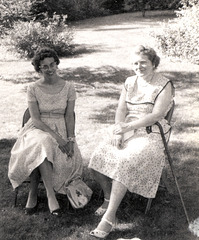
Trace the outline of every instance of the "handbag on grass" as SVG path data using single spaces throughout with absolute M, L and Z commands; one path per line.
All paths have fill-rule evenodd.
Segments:
M 70 181 L 66 187 L 66 193 L 69 200 L 73 208 L 79 209 L 77 208 L 82 208 L 89 202 L 93 192 L 92 191 L 82 180 L 80 177 Z

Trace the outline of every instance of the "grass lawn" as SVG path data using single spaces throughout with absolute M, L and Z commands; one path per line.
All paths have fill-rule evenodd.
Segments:
M 175 17 L 172 12 L 151 12 L 146 14 L 145 18 L 141 18 L 141 13 L 131 14 L 122 14 L 87 20 L 75 23 L 73 26 L 76 30 L 74 41 L 78 54 L 71 57 L 62 59 L 59 67 L 61 75 L 70 81 L 74 81 L 78 95 L 76 106 L 76 131 L 77 139 L 84 161 L 85 171 L 84 175 L 87 183 L 93 190 L 93 196 L 89 204 L 83 209 L 75 211 L 67 206 L 67 199 L 63 196 L 57 196 L 64 211 L 63 217 L 59 219 L 51 217 L 48 210 L 45 192 L 42 185 L 39 193 L 40 201 L 38 214 L 29 217 L 24 215 L 22 210 L 25 205 L 29 186 L 23 185 L 19 191 L 17 207 L 13 208 L 14 193 L 7 177 L 7 173 L 10 150 L 14 143 L 21 125 L 22 115 L 27 106 L 26 99 L 26 89 L 29 82 L 34 81 L 39 77 L 34 71 L 29 61 L 24 60 L 12 55 L 1 48 L 0 65 L 0 94 L 1 98 L 0 113 L 0 157 L 1 161 L 0 180 L 1 193 L 0 206 L 1 210 L 0 231 L 1 239 L 10 240 L 36 239 L 41 240 L 45 239 L 60 240 L 76 240 L 80 239 L 87 240 L 96 239 L 89 236 L 89 231 L 93 229 L 100 220 L 92 214 L 101 203 L 103 198 L 99 194 L 99 187 L 93 180 L 86 168 L 92 151 L 103 138 L 103 134 L 107 127 L 114 122 L 114 115 L 122 85 L 126 77 L 132 74 L 130 62 L 130 51 L 133 46 L 142 43 L 147 43 L 156 49 L 155 41 L 150 35 L 150 31 L 161 31 L 161 23 Z M 181 62 L 161 55 L 161 66 L 157 69 L 169 78 L 173 80 L 176 90 L 175 100 L 176 104 L 173 120 L 173 129 L 169 145 L 176 173 L 188 213 L 191 221 L 199 216 L 199 166 L 198 162 L 199 156 L 198 144 L 199 138 L 199 126 L 198 122 L 199 116 L 199 66 L 185 61 Z M 167 181 L 168 191 L 160 189 L 152 203 L 151 211 L 145 216 L 146 199 L 133 194 L 127 193 L 118 211 L 119 222 L 116 228 L 107 239 L 114 240 L 121 237 L 128 238 L 138 237 L 142 240 L 193 240 L 198 239 L 187 230 L 188 225 L 168 166 L 166 166 Z

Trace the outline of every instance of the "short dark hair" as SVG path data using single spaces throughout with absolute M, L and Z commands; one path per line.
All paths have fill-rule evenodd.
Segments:
M 153 48 L 146 46 L 141 45 L 137 46 L 134 50 L 133 53 L 140 55 L 144 55 L 148 57 L 148 58 L 152 63 L 155 69 L 157 68 L 160 62 L 160 58 L 157 54 L 155 50 Z
M 34 56 L 32 60 L 32 64 L 34 67 L 36 71 L 36 72 L 40 72 L 40 62 L 46 58 L 48 58 L 53 57 L 57 65 L 61 62 L 60 61 L 56 52 L 56 51 L 48 47 L 43 47 L 45 48 L 41 48 L 36 51 Z

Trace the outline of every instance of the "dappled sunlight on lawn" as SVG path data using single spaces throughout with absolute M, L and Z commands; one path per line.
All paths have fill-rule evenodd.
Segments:
M 169 77 L 173 81 L 175 88 L 175 100 L 176 104 L 174 112 L 173 121 L 173 129 L 171 139 L 176 140 L 181 139 L 182 142 L 189 144 L 191 142 L 196 147 L 199 143 L 199 126 L 198 122 L 199 116 L 199 110 L 198 112 L 199 106 L 199 87 L 198 89 L 199 83 L 198 72 L 185 72 L 166 72 L 165 75 Z
M 173 13 L 167 14 L 155 12 L 151 13 L 146 12 L 146 17 L 142 18 L 141 13 L 116 15 L 82 21 L 75 24 L 76 32 L 75 40 L 76 54 L 66 58 L 62 58 L 59 67 L 59 74 L 68 81 L 74 81 L 77 97 L 75 109 L 76 117 L 76 138 L 82 154 L 84 163 L 84 176 L 92 188 L 94 193 L 90 203 L 86 208 L 76 211 L 66 208 L 65 198 L 60 197 L 59 201 L 64 208 L 64 216 L 58 221 L 51 219 L 49 215 L 45 191 L 40 190 L 40 200 L 39 213 L 31 218 L 23 215 L 22 210 L 27 199 L 28 185 L 21 189 L 19 195 L 19 202 L 17 208 L 11 208 L 13 196 L 12 189 L 7 177 L 8 162 L 11 148 L 21 127 L 22 116 L 27 107 L 26 90 L 29 83 L 39 79 L 39 74 L 35 73 L 30 61 L 11 59 L 0 61 L 0 93 L 1 97 L 0 118 L 1 131 L 0 136 L 0 157 L 2 166 L 0 171 L 2 191 L 1 207 L 3 205 L 2 220 L 9 220 L 9 224 L 3 224 L 11 238 L 30 237 L 34 236 L 44 240 L 49 233 L 49 239 L 84 240 L 90 240 L 89 231 L 100 222 L 98 218 L 94 217 L 93 213 L 102 202 L 103 196 L 99 194 L 100 190 L 87 168 L 89 160 L 94 149 L 103 139 L 110 125 L 114 123 L 115 112 L 122 87 L 126 78 L 134 74 L 130 62 L 130 50 L 134 45 L 146 42 L 155 46 L 154 40 L 148 35 L 151 30 L 158 30 L 161 22 L 174 18 Z M 199 140 L 199 76 L 198 65 L 171 59 L 161 55 L 161 62 L 158 70 L 174 82 L 175 90 L 175 100 L 176 104 L 172 121 L 173 127 L 169 144 L 169 149 L 182 194 L 191 220 L 199 217 L 199 166 L 198 162 L 199 156 L 198 144 Z M 118 211 L 119 222 L 117 227 L 110 235 L 108 239 L 113 240 L 123 237 L 131 239 L 136 236 L 143 240 L 196 240 L 188 231 L 186 220 L 171 172 L 167 161 L 165 171 L 167 181 L 163 183 L 168 187 L 168 191 L 160 188 L 148 214 L 144 215 L 147 199 L 133 194 L 127 193 Z M 36 233 L 31 232 L 33 223 L 38 229 Z
M 146 12 L 146 16 L 142 17 L 140 12 L 128 13 L 102 17 L 97 18 L 93 19 L 89 19 L 81 21 L 77 21 L 74 25 L 76 29 L 80 29 L 85 28 L 85 29 L 102 27 L 105 26 L 112 26 L 110 27 L 117 25 L 123 26 L 131 24 L 137 24 L 140 26 L 144 25 L 144 24 L 148 23 L 154 26 L 154 24 L 163 21 L 168 21 L 168 19 L 172 19 L 175 17 L 175 13 L 172 11 L 149 11 L 151 12 Z
M 60 72 L 63 78 L 67 80 L 71 80 L 77 82 L 82 83 L 96 87 L 92 84 L 98 82 L 101 83 L 114 83 L 112 84 L 124 83 L 124 82 L 128 76 L 133 75 L 133 71 L 131 71 L 127 69 L 119 67 L 115 67 L 108 65 L 107 65 L 95 68 L 87 66 L 74 68 L 68 68 L 64 69 Z M 99 87 L 101 87 L 100 84 Z

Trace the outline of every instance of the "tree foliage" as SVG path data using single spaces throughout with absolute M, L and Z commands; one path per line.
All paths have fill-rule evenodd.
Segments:
M 0 3 L 0 23 L 1 27 L 0 31 L 4 30 L 1 28 L 7 28 L 12 27 L 13 23 L 18 20 L 23 20 L 27 19 L 31 5 L 31 4 L 30 0 L 1 0 Z
M 162 34 L 155 35 L 158 42 L 159 46 L 166 55 L 171 56 L 188 59 L 192 62 L 199 63 L 199 4 L 198 0 L 182 0 L 181 2 L 182 6 L 180 10 L 176 11 L 177 17 L 175 23 L 170 22 L 163 26 Z
M 14 21 L 19 20 L 27 21 L 32 20 L 42 20 L 46 18 L 52 18 L 54 14 L 63 15 L 67 15 L 69 20 L 78 20 L 93 17 L 105 15 L 115 13 L 120 13 L 126 11 L 141 11 L 143 8 L 148 10 L 163 9 L 171 9 L 179 7 L 179 0 L 0 0 L 0 23 L 5 27 L 9 27 Z
M 76 20 L 99 16 L 104 14 L 103 13 L 104 9 L 103 9 L 102 5 L 105 0 L 32 0 L 32 6 L 31 4 L 30 14 L 33 18 L 40 19 L 44 18 L 47 14 L 48 17 L 52 17 L 54 13 L 61 15 L 68 15 L 68 20 Z
M 181 8 L 177 13 L 177 20 L 176 24 L 169 24 L 165 27 L 162 35 L 156 35 L 161 47 L 167 54 L 186 57 L 196 59 L 199 54 L 198 48 L 199 44 L 198 39 L 199 23 L 198 0 L 113 0 L 0 0 L 0 35 L 9 46 L 13 45 L 17 51 L 29 57 L 31 56 L 35 45 L 43 44 L 44 43 L 50 45 L 59 50 L 60 55 L 68 54 L 71 50 L 70 43 L 71 45 L 72 34 L 66 24 L 66 20 L 78 20 L 113 13 L 117 13 L 127 11 L 143 11 L 143 17 L 146 10 L 171 9 Z M 61 35 L 60 31 L 60 27 L 66 27 Z M 45 28 L 49 30 L 49 36 L 45 29 Z M 64 36 L 66 39 L 66 44 L 64 44 Z M 10 41 L 12 37 L 15 41 Z
M 172 9 L 176 9 L 180 6 L 181 6 L 180 0 L 124 0 L 124 7 L 125 11 L 135 11 L 152 10 L 163 10 Z

